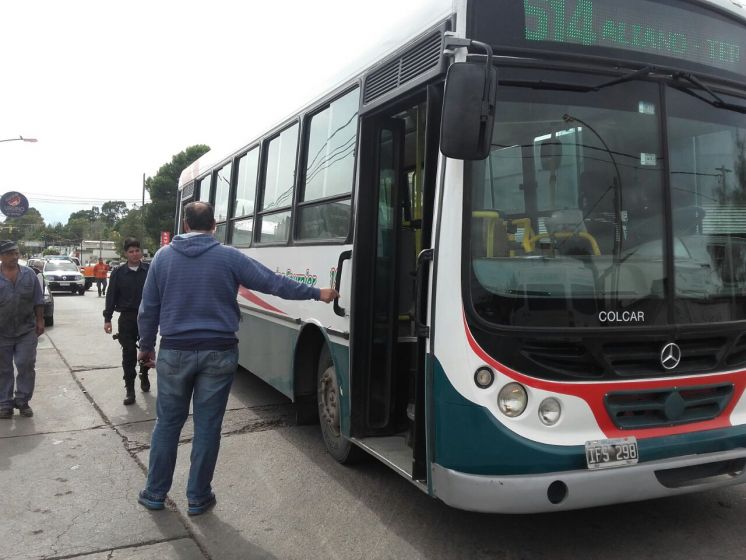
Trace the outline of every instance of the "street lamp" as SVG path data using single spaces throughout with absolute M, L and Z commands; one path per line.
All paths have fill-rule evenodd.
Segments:
M 36 138 L 25 138 L 19 135 L 19 137 L 15 138 L 4 139 L 0 140 L 0 142 L 21 141 L 34 143 L 38 141 Z

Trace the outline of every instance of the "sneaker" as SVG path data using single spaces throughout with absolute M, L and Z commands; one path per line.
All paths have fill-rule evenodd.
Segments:
M 32 409 L 31 408 L 28 404 L 29 403 L 24 403 L 19 405 L 18 406 L 19 412 L 21 416 L 26 417 L 33 417 L 34 414 Z
M 163 510 L 165 506 L 165 499 L 154 499 L 145 494 L 145 491 L 141 491 L 138 496 L 138 503 L 142 505 L 146 508 L 153 511 Z
M 147 372 L 143 374 L 140 374 L 140 382 L 141 390 L 144 392 L 149 392 L 151 387 Z
M 0 419 L 11 419 L 13 416 L 14 412 L 12 408 L 10 409 L 0 409 Z
M 205 513 L 211 509 L 216 505 L 216 498 L 214 494 L 211 494 L 209 498 L 204 502 L 200 504 L 195 504 L 189 503 L 187 512 L 189 516 L 195 516 L 200 515 Z

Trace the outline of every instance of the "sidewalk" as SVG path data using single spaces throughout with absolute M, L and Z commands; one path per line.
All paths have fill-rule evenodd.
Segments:
M 221 449 L 213 485 L 219 502 L 207 515 L 187 517 L 185 490 L 191 449 L 192 421 L 188 420 L 182 432 L 174 481 L 166 511 L 150 512 L 135 502 L 139 491 L 144 485 L 150 438 L 155 416 L 156 373 L 151 372 L 152 390 L 148 395 L 136 388 L 137 400 L 133 406 L 122 405 L 124 394 L 119 347 L 102 329 L 101 297 L 56 296 L 55 323 L 39 341 L 36 390 L 31 402 L 35 417 L 0 421 L 0 560 L 61 560 L 83 558 L 91 560 L 233 560 L 330 558 L 344 560 L 351 558 L 429 560 L 477 555 L 474 522 L 481 526 L 481 539 L 494 533 L 493 523 L 486 517 L 482 522 L 436 502 L 378 461 L 367 461 L 353 468 L 340 465 L 326 453 L 318 426 L 296 426 L 290 400 L 242 369 L 235 378 L 223 423 Z
M 84 388 L 70 371 L 47 335 L 40 339 L 37 362 L 37 383 L 32 405 L 35 410 L 34 418 L 23 418 L 16 414 L 13 419 L 0 421 L 0 483 L 4 496 L 0 528 L 0 556 L 19 560 L 45 558 L 85 558 L 93 560 L 154 558 L 195 560 L 207 558 L 192 537 L 183 516 L 175 509 L 155 515 L 136 504 L 137 492 L 144 486 L 145 474 L 143 467 L 125 447 L 122 438 L 88 397 Z M 95 375 L 106 375 L 106 381 L 119 388 L 121 372 L 105 370 Z

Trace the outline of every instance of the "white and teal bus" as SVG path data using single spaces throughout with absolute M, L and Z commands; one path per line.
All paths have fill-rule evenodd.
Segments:
M 475 511 L 517 513 L 561 510 L 669 496 L 746 481 L 746 9 L 729 0 L 447 0 L 434 3 L 435 22 L 419 22 L 406 42 L 269 130 L 247 131 L 254 141 L 232 152 L 206 154 L 181 174 L 177 218 L 190 200 L 210 201 L 216 208 L 218 240 L 243 250 L 279 273 L 316 286 L 335 286 L 341 295 L 334 306 L 287 301 L 242 289 L 236 303 L 241 309 L 240 364 L 295 401 L 300 422 L 319 420 L 328 451 L 340 462 L 351 462 L 367 451 L 429 494 L 454 507 Z

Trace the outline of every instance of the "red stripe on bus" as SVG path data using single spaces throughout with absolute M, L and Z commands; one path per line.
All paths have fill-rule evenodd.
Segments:
M 601 430 L 610 438 L 630 436 L 631 430 L 621 430 L 615 426 L 604 405 L 604 396 L 611 392 L 637 390 L 641 391 L 664 388 L 699 386 L 728 382 L 734 385 L 733 396 L 725 409 L 714 419 L 675 426 L 655 428 L 640 428 L 634 430 L 634 435 L 640 439 L 657 437 L 730 427 L 730 415 L 746 389 L 746 370 L 717 374 L 676 378 L 628 381 L 624 382 L 566 383 L 538 379 L 515 371 L 492 358 L 473 338 L 464 315 L 463 320 L 468 341 L 473 351 L 486 363 L 504 375 L 527 386 L 559 394 L 571 395 L 585 400 L 592 411 Z
M 255 294 L 243 286 L 239 286 L 239 295 L 254 304 L 266 310 L 286 315 L 285 312 L 275 307 L 263 300 Z

